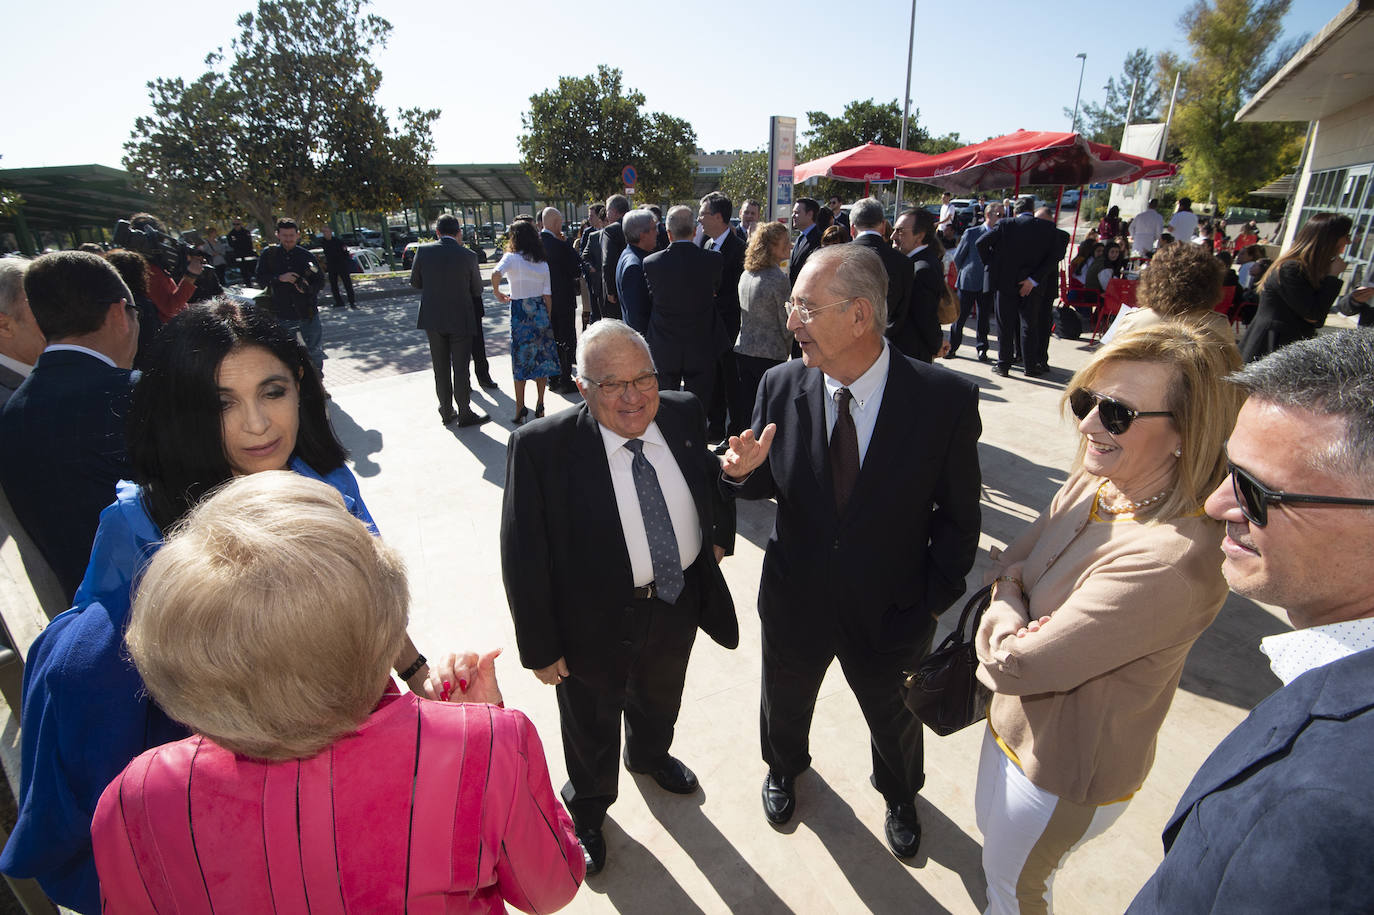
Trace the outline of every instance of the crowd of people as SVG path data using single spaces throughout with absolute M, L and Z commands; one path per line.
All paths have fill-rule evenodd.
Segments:
M 504 708 L 491 653 L 450 652 L 431 665 L 409 637 L 405 568 L 373 522 L 327 413 L 315 300 L 325 276 L 288 218 L 257 264 L 272 307 L 217 298 L 193 304 L 163 268 L 75 250 L 0 262 L 0 367 L 17 379 L 0 413 L 0 488 L 72 601 L 29 648 L 24 678 L 20 814 L 0 863 L 75 911 L 302 911 L 320 901 L 360 911 L 400 911 L 438 897 L 449 911 L 554 910 L 611 858 L 604 826 L 623 765 L 676 795 L 701 791 L 696 772 L 671 752 L 696 631 L 732 650 L 740 641 L 735 599 L 720 566 L 734 551 L 738 499 L 777 502 L 760 575 L 762 814 L 773 827 L 789 823 L 805 799 L 813 713 L 825 673 L 836 660 L 863 714 L 890 852 L 910 860 L 922 845 L 916 799 L 926 780 L 922 725 L 903 700 L 904 673 L 929 652 L 939 618 L 964 594 L 981 533 L 978 387 L 936 361 L 954 357 L 976 313 L 975 353 L 990 362 L 990 317 L 997 316 L 996 376 L 1047 374 L 1050 310 L 1069 238 L 1029 199 L 990 204 L 963 233 L 924 208 L 886 216 L 880 201 L 797 200 L 787 227 L 717 193 L 659 215 L 614 194 L 570 241 L 556 208 L 514 220 L 490 287 L 509 310 L 516 399 L 500 522 L 501 568 L 521 664 L 555 692 L 567 781 L 555 797 L 539 735 L 521 712 Z M 1296 630 L 1263 643 L 1283 684 L 1204 763 L 1164 834 L 1166 856 L 1131 912 L 1361 910 L 1374 892 L 1362 855 L 1374 809 L 1358 775 L 1374 739 L 1374 594 L 1357 546 L 1374 536 L 1374 337 L 1366 330 L 1316 333 L 1338 295 L 1350 222 L 1321 213 L 1263 276 L 1255 320 L 1241 347 L 1217 311 L 1228 273 L 1206 245 L 1152 245 L 1137 310 L 1066 384 L 1061 408 L 1077 422 L 1078 456 L 1045 510 L 991 560 L 989 604 L 976 631 L 977 676 L 990 693 L 974 796 L 990 913 L 1049 911 L 1054 877 L 1081 844 L 1111 828 L 1144 782 L 1189 650 L 1232 591 L 1285 609 Z M 456 217 L 444 214 L 412 267 L 444 424 L 485 422 L 470 406 L 469 363 L 493 386 L 482 340 L 483 284 Z M 1079 249 L 1085 288 L 1123 270 L 1120 233 Z M 582 395 L 579 407 L 544 414 L 547 387 Z M 1339 305 L 1369 324 L 1370 289 L 1357 287 Z M 575 301 L 584 283 L 592 319 L 578 334 Z M 148 335 L 131 269 L 159 322 Z

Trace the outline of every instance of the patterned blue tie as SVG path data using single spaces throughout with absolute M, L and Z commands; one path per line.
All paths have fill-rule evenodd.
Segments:
M 684 588 L 684 574 L 681 567 L 679 546 L 666 503 L 655 469 L 643 454 L 644 442 L 640 439 L 631 439 L 624 444 L 633 453 L 632 472 L 648 542 L 657 596 L 670 604 L 674 604 Z

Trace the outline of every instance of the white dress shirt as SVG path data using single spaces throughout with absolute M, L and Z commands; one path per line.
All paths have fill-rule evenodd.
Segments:
M 702 545 L 700 520 L 687 482 L 656 422 L 651 422 L 642 436 L 644 456 L 654 468 L 666 503 L 678 544 L 681 565 L 684 570 L 696 561 Z M 623 445 L 630 440 L 600 425 L 600 431 L 605 445 L 610 472 L 635 586 L 642 587 L 654 581 L 650 550 L 632 470 L 634 454 Z
M 724 231 L 718 236 L 712 239 L 712 250 L 719 251 L 721 248 L 726 237 L 733 231 L 728 222 L 727 222 L 725 231 Z
M 1304 673 L 1364 650 L 1374 648 L 1374 618 L 1364 618 L 1300 629 L 1267 637 L 1261 640 L 1260 649 L 1270 659 L 1272 671 L 1286 686 Z
M 112 368 L 118 368 L 116 364 L 110 357 L 105 354 L 89 348 L 73 344 L 51 344 L 46 347 L 44 352 L 66 351 L 79 352 L 93 357 L 103 362 Z
M 19 361 L 0 352 L 0 366 L 4 366 L 24 378 L 27 378 L 33 367 Z
M 884 392 L 890 364 L 890 350 L 885 339 L 881 353 L 868 370 L 851 384 L 846 386 L 828 375 L 823 375 L 826 394 L 825 416 L 827 441 L 833 432 L 837 417 L 835 395 L 842 387 L 847 387 L 853 397 L 848 406 L 854 421 L 858 440 L 860 466 L 862 467 L 875 427 Z

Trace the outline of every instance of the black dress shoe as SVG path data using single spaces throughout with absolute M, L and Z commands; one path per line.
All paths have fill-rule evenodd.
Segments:
M 1028 377 L 1035 378 L 1042 377 L 1048 374 L 1049 370 L 1047 366 L 1037 365 L 1025 370 L 1025 375 Z
M 977 357 L 978 361 L 986 363 L 990 361 L 987 351 L 979 351 Z
M 1002 377 L 1010 377 L 1010 368 L 999 363 L 992 370 L 995 375 Z
M 459 418 L 459 414 L 455 413 L 449 413 L 447 414 L 441 413 L 441 423 L 445 426 L 449 425 Z
M 631 765 L 627 757 L 625 761 L 626 768 L 633 773 L 650 775 L 661 788 L 674 794 L 689 795 L 698 791 L 699 785 L 697 778 L 681 761 L 671 756 L 666 756 L 653 767 L 637 768 Z
M 888 803 L 885 821 L 885 836 L 890 849 L 896 857 L 904 859 L 914 857 L 919 849 L 921 834 L 921 828 L 914 803 Z
M 795 810 L 795 777 L 777 775 L 770 769 L 766 776 L 762 791 L 762 798 L 765 815 L 770 822 L 776 825 L 783 825 L 790 820 Z
M 606 845 L 600 828 L 588 828 L 582 830 L 578 830 L 576 834 L 583 852 L 587 877 L 598 873 L 604 868 L 606 859 Z
M 479 379 L 479 383 L 482 388 L 491 389 L 495 389 L 499 387 L 499 384 L 493 379 L 489 377 Z
M 462 427 L 467 427 L 478 426 L 491 420 L 490 415 L 483 414 L 479 414 L 474 411 L 470 411 L 467 413 L 459 413 L 457 419 L 457 426 Z

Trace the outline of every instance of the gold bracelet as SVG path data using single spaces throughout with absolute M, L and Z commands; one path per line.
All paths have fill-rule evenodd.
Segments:
M 994 586 L 999 583 L 1005 581 L 1014 583 L 1017 587 L 1019 592 L 1024 596 L 1025 592 L 1023 582 L 1018 578 L 1011 576 L 1000 576 L 994 580 Z

